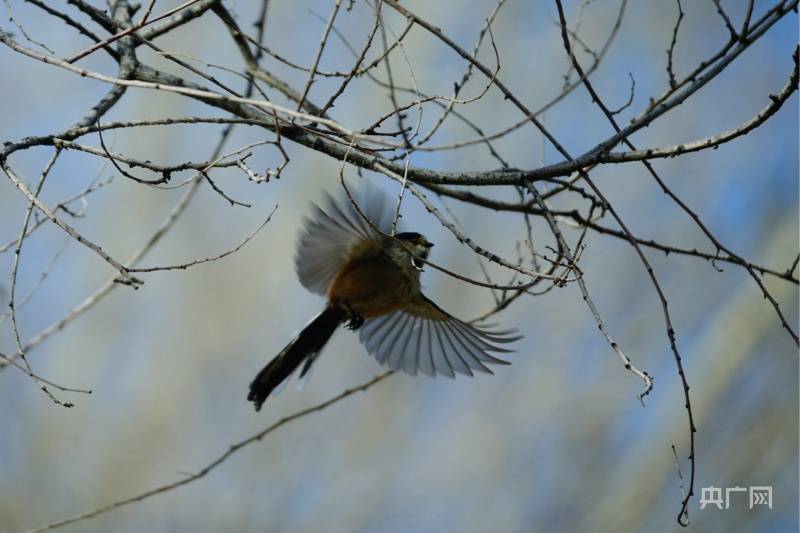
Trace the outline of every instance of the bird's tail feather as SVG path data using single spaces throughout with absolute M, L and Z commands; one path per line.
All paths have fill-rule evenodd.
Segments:
M 247 399 L 255 404 L 256 411 L 260 410 L 261 406 L 273 390 L 291 375 L 299 366 L 305 362 L 302 373 L 306 374 L 319 353 L 328 341 L 338 326 L 345 317 L 345 313 L 341 308 L 334 306 L 328 306 L 318 315 L 274 358 L 262 369 L 251 384 Z

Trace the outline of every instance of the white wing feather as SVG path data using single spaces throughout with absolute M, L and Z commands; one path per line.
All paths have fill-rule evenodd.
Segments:
M 454 378 L 456 373 L 472 376 L 474 371 L 492 374 L 488 364 L 510 364 L 506 361 L 495 357 L 492 353 L 507 353 L 512 351 L 499 345 L 513 342 L 521 338 L 514 330 L 496 331 L 469 325 L 449 315 L 431 303 L 433 307 L 430 313 L 420 312 L 416 309 L 397 311 L 388 315 L 366 320 L 359 330 L 360 340 L 370 354 L 382 365 L 414 375 L 420 372 L 431 377 L 439 374 Z

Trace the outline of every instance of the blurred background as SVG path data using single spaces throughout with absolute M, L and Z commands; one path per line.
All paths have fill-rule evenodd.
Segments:
M 639 367 L 655 376 L 655 387 L 643 406 L 636 400 L 642 384 L 624 369 L 598 330 L 575 284 L 519 300 L 496 319 L 525 333 L 510 366 L 497 368 L 496 375 L 452 380 L 396 375 L 323 411 L 298 420 L 239 452 L 202 480 L 64 529 L 70 531 L 467 531 L 674 531 L 682 494 L 674 444 L 684 479 L 688 474 L 688 434 L 682 392 L 667 338 L 660 303 L 635 252 L 624 241 L 589 232 L 580 265 L 591 294 L 615 339 Z M 8 367 L 0 373 L 0 531 L 20 531 L 83 512 L 196 472 L 235 443 L 300 409 L 317 404 L 381 372 L 350 331 L 337 332 L 301 393 L 291 384 L 257 414 L 244 399 L 251 378 L 324 303 L 299 285 L 292 266 L 295 240 L 312 203 L 338 187 L 338 162 L 285 140 L 291 161 L 280 179 L 256 186 L 232 170 L 213 174 L 226 193 L 254 207 L 232 206 L 206 186 L 141 266 L 173 264 L 220 253 L 239 244 L 277 206 L 271 222 L 242 250 L 222 260 L 181 271 L 146 274 L 140 290 L 118 287 L 88 312 L 30 352 L 33 370 L 61 385 L 92 389 L 92 395 L 58 394 L 76 405 L 68 410 L 53 404 L 23 373 Z M 687 372 L 697 426 L 697 480 L 689 511 L 690 531 L 798 531 L 798 352 L 751 278 L 742 268 L 645 250 L 665 291 Z M 655 162 L 656 169 L 727 246 L 755 263 L 786 271 L 798 253 L 798 99 L 796 93 L 766 125 L 717 149 Z M 734 128 L 758 113 L 787 81 L 798 36 L 796 14 L 789 14 L 704 89 L 633 138 L 640 148 L 685 142 Z M 62 131 L 81 117 L 110 87 L 28 59 L 2 46 L 0 86 L 0 138 L 5 141 Z M 666 57 L 678 6 L 666 2 L 630 2 L 615 42 L 592 80 L 611 108 L 624 105 L 634 76 L 634 100 L 619 118 L 624 124 L 667 88 Z M 491 26 L 501 60 L 500 78 L 532 109 L 559 94 L 567 68 L 553 2 L 508 0 Z M 129 257 L 157 229 L 186 189 L 151 189 L 119 177 L 87 199 L 87 217 L 74 220 L 76 228 L 119 260 Z M 669 202 L 640 164 L 601 166 L 592 175 L 636 236 L 714 252 L 691 219 Z M 62 318 L 114 273 L 88 249 L 69 242 L 32 300 L 17 313 L 23 341 Z M 191 125 L 108 132 L 114 151 L 164 164 L 208 160 L 219 138 L 220 127 Z M 276 52 L 307 66 L 314 58 L 331 2 L 269 2 L 265 42 Z M 549 129 L 572 153 L 581 153 L 612 134 L 607 122 L 580 87 L 542 118 Z M 725 44 L 728 32 L 711 2 L 683 2 L 685 14 L 673 60 L 679 77 Z M 467 65 L 418 27 L 403 41 L 417 84 L 425 93 L 449 95 Z M 242 62 L 225 29 L 208 14 L 157 41 L 162 48 L 239 70 Z M 450 201 L 446 203 L 478 244 L 511 258 L 524 231 L 521 218 Z M 404 3 L 470 50 L 494 3 L 465 1 Z M 476 259 L 412 199 L 404 204 L 404 227 L 427 234 L 437 263 L 480 279 Z M 5 5 L 3 28 L 29 47 L 7 16 L 8 5 L 29 34 L 64 57 L 91 43 L 28 3 Z M 103 120 L 222 114 L 184 97 L 131 89 Z M 60 157 L 40 196 L 49 205 L 84 189 L 94 177 L 117 174 L 95 157 L 69 150 Z M 429 270 L 422 277 L 431 297 L 463 320 L 482 314 L 494 305 L 490 292 Z M 354 130 L 366 126 L 391 107 L 385 91 L 359 77 L 332 109 L 333 117 Z M 17 292 L 23 296 L 38 283 L 66 236 L 48 224 L 24 243 Z M 497 142 L 498 151 L 515 167 L 532 168 L 561 159 L 528 125 Z M 412 155 L 411 164 L 445 170 L 485 170 L 500 166 L 479 144 L 465 149 Z M 494 90 L 461 111 L 490 133 L 520 120 L 519 113 Z M 605 42 L 619 11 L 619 1 L 597 0 L 584 7 L 579 35 L 592 48 Z M 773 506 L 749 508 L 746 493 L 732 493 L 730 509 L 699 508 L 702 487 L 772 486 Z M 27 203 L 6 178 L 0 182 L 0 244 L 17 237 Z M 336 27 L 360 49 L 374 20 L 370 8 L 358 3 L 338 15 Z M 766 276 L 765 281 L 793 328 L 798 324 L 798 285 Z M 18 175 L 34 183 L 53 149 L 39 148 L 16 154 L 10 160 Z M 339 39 L 332 37 L 319 65 L 324 70 L 350 70 L 353 58 Z M 224 2 L 248 32 L 257 16 L 258 2 Z M 431 140 L 435 145 L 473 137 L 474 133 L 451 121 Z M 264 67 L 299 88 L 307 76 L 267 57 Z M 0 291 L 5 312 L 14 253 L 0 253 Z M 257 127 L 239 127 L 227 146 L 229 150 L 266 137 Z M 114 76 L 115 63 L 97 52 L 79 65 Z M 319 79 L 308 98 L 324 103 L 340 80 Z M 259 148 L 249 163 L 274 167 L 281 160 L 273 148 Z M 191 76 L 141 47 L 140 60 L 167 71 Z M 407 64 L 396 54 L 391 65 L 401 84 L 411 84 Z M 2 353 L 16 351 L 8 320 L 0 328 Z M 541 246 L 552 245 L 545 223 L 536 219 L 533 231 Z M 461 95 L 474 97 L 486 84 L 475 75 Z M 742 21 L 746 2 L 725 2 L 733 19 Z M 405 21 L 385 7 L 387 24 L 399 33 Z M 514 201 L 514 190 L 482 189 L 491 196 Z M 242 88 L 243 79 L 212 69 L 214 75 Z M 439 114 L 427 107 L 421 121 L 425 131 Z M 478 56 L 493 66 L 494 54 L 486 43 Z M 362 174 L 395 194 L 386 177 Z M 755 19 L 773 3 L 756 2 Z M 157 1 L 156 13 L 180 4 Z M 578 2 L 564 3 L 573 22 Z M 488 266 L 500 283 L 509 273 Z M 580 205 L 555 201 L 557 209 Z M 572 243 L 578 232 L 564 227 Z

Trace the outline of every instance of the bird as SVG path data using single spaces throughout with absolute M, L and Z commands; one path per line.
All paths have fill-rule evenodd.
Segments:
M 299 378 L 305 378 L 330 338 L 340 325 L 358 331 L 360 342 L 378 363 L 408 374 L 442 375 L 452 378 L 457 374 L 472 376 L 474 372 L 493 373 L 488 365 L 506 365 L 510 363 L 491 354 L 513 352 L 504 346 L 521 338 L 514 329 L 497 330 L 495 326 L 476 326 L 454 317 L 423 294 L 420 275 L 433 245 L 422 234 L 411 231 L 392 233 L 396 214 L 387 195 L 374 186 L 362 186 L 352 193 L 345 187 L 345 193 L 336 198 L 326 193 L 323 207 L 313 203 L 311 215 L 307 217 L 296 248 L 295 269 L 300 282 L 305 288 L 326 298 L 326 305 L 256 376 L 250 385 L 247 398 L 258 412 L 268 397 L 299 368 Z

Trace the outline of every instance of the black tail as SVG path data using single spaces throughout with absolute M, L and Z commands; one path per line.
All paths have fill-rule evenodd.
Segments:
M 325 309 L 315 318 L 273 359 L 262 369 L 251 384 L 247 399 L 255 404 L 256 411 L 258 411 L 271 392 L 286 379 L 306 360 L 301 376 L 307 373 L 311 365 L 345 316 L 345 312 L 341 308 L 330 306 Z

